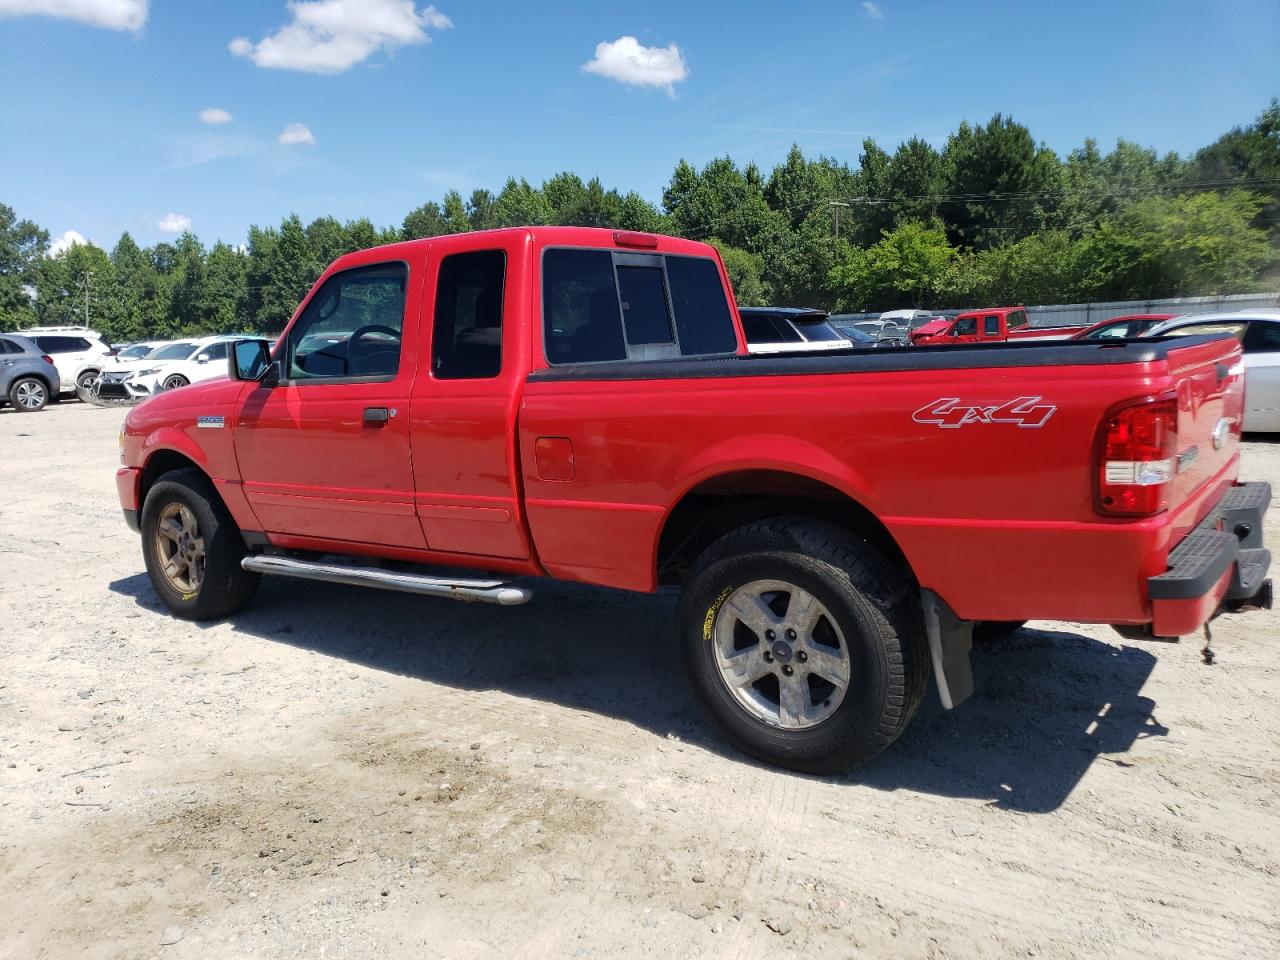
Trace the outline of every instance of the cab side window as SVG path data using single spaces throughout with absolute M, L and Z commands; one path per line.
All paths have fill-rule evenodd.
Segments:
M 985 336 L 996 336 L 1000 333 L 999 324 L 999 316 L 988 315 L 983 317 L 983 332 Z
M 1243 351 L 1248 354 L 1259 353 L 1273 353 L 1280 352 L 1280 323 L 1276 323 L 1254 320 L 1249 323 L 1248 328 L 1243 339 Z
M 285 356 L 288 379 L 301 383 L 317 380 L 370 379 L 390 380 L 399 370 L 408 267 L 397 262 L 350 269 L 330 277 L 312 299 L 289 333 Z
M 437 379 L 477 379 L 498 377 L 502 366 L 502 332 L 506 255 L 503 251 L 493 250 L 450 255 L 441 260 L 436 290 L 432 348 L 432 372 Z
M 965 317 L 957 320 L 951 332 L 951 336 L 973 335 L 977 333 L 978 317 Z

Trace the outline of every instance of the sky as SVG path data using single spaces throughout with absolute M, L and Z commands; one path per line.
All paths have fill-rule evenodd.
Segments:
M 679 159 L 701 166 L 719 155 L 771 169 L 793 144 L 856 165 L 864 136 L 889 150 L 915 134 L 941 146 L 962 119 L 981 124 L 999 111 L 1027 125 L 1037 139 L 1064 155 L 1092 136 L 1105 148 L 1122 137 L 1159 150 L 1190 153 L 1234 126 L 1250 123 L 1280 90 L 1280 3 L 1275 0 L 1058 0 L 852 0 L 609 3 L 596 0 L 533 3 L 496 0 L 217 0 L 0 0 L 0 200 L 61 238 L 82 236 L 109 249 L 124 230 L 146 245 L 192 230 L 205 241 L 243 242 L 250 224 L 276 225 L 285 215 L 369 217 L 379 226 L 399 225 L 408 211 L 451 190 L 498 189 L 509 175 L 538 182 L 565 169 L 658 202 Z

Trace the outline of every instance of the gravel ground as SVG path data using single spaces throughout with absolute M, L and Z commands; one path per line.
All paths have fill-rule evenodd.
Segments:
M 1108 629 L 1041 622 L 974 656 L 978 693 L 951 715 L 931 696 L 905 737 L 867 770 L 845 778 L 811 779 L 761 767 L 727 750 L 706 731 L 684 687 L 672 634 L 675 600 L 540 582 L 532 605 L 510 610 L 284 580 L 266 581 L 253 607 L 233 622 L 197 626 L 167 617 L 147 583 L 136 536 L 123 525 L 112 484 L 121 411 L 64 403 L 35 416 L 0 411 L 0 830 L 0 957 L 464 957 L 1064 956 L 1273 958 L 1280 955 L 1280 632 L 1275 612 L 1228 618 L 1215 625 L 1216 665 L 1201 664 L 1196 643 L 1128 645 Z M 1280 443 L 1252 440 L 1244 452 L 1244 476 L 1280 481 Z M 1280 545 L 1280 508 L 1269 514 L 1269 542 Z

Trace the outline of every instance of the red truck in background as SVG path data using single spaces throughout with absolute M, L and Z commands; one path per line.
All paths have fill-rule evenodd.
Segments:
M 346 254 L 325 270 L 277 342 L 238 340 L 225 377 L 158 395 L 130 411 L 122 431 L 118 492 L 158 596 L 180 618 L 226 618 L 249 603 L 264 573 L 511 605 L 531 598 L 538 576 L 646 592 L 681 585 L 679 629 L 687 668 L 707 713 L 736 746 L 769 762 L 805 771 L 842 770 L 892 744 L 917 710 L 931 672 L 945 707 L 958 705 L 974 687 L 968 659 L 975 623 L 1005 628 L 1036 617 L 1113 624 L 1127 636 L 1172 638 L 1199 630 L 1215 614 L 1270 605 L 1269 555 L 1260 542 L 1269 485 L 1237 481 L 1244 367 L 1236 338 L 1211 335 L 1112 343 L 1039 341 L 957 350 L 859 349 L 816 355 L 749 356 L 726 274 L 714 248 L 687 240 L 603 229 L 532 227 L 430 238 Z
M 1031 327 L 1024 307 L 1018 306 L 984 308 L 960 313 L 952 321 L 929 323 L 910 333 L 911 342 L 916 345 L 935 345 L 969 343 L 982 344 L 1031 339 L 1068 339 L 1078 332 L 1078 327 Z

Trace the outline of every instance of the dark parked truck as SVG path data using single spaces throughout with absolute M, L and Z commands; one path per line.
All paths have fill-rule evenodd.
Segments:
M 226 618 L 249 602 L 264 573 L 504 604 L 525 602 L 542 576 L 644 592 L 682 586 L 680 637 L 696 693 L 731 742 L 763 760 L 810 772 L 843 768 L 883 751 L 912 719 L 931 675 L 947 708 L 972 692 L 969 653 L 974 626 L 1047 618 L 1113 624 L 1129 636 L 1173 638 L 1200 630 L 1213 615 L 1269 604 L 1268 555 L 1260 543 L 1269 487 L 1236 480 L 1243 377 L 1235 338 L 1204 336 L 1104 344 L 1085 341 L 926 351 L 904 348 L 750 357 L 723 267 L 712 246 L 679 239 L 597 229 L 544 227 L 463 234 L 385 246 L 340 257 L 320 278 L 273 349 L 264 341 L 238 341 L 226 377 L 157 396 L 131 411 L 123 428 L 119 495 L 157 593 L 178 617 Z

